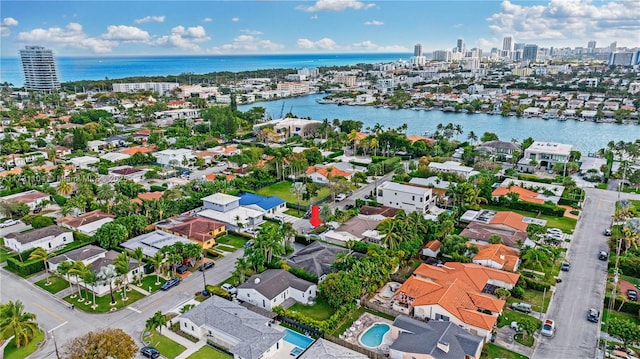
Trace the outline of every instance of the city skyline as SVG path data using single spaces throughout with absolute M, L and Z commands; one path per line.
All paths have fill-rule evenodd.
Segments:
M 465 49 L 478 48 L 488 51 L 492 48 L 502 49 L 504 37 L 511 37 L 514 43 L 536 44 L 540 47 L 587 47 L 590 41 L 595 41 L 598 47 L 608 47 L 613 41 L 622 47 L 639 47 L 640 23 L 637 18 L 640 8 L 640 2 L 623 0 L 594 2 L 586 0 L 512 1 L 399 1 L 318 0 L 302 2 L 263 2 L 259 1 L 211 2 L 154 2 L 152 8 L 149 2 L 126 2 L 127 11 L 111 2 L 58 1 L 54 2 L 20 1 L 5 1 L 1 3 L 1 56 L 17 58 L 19 49 L 31 45 L 43 46 L 53 49 L 57 56 L 94 56 L 244 54 L 271 54 L 365 52 L 413 52 L 414 45 L 420 43 L 424 53 L 455 48 L 459 39 L 464 39 Z

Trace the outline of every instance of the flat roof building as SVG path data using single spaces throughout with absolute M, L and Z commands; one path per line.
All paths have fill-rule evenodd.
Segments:
M 61 88 L 56 66 L 52 50 L 39 46 L 25 46 L 25 48 L 20 50 L 20 54 L 25 80 L 24 87 L 28 90 L 50 92 Z

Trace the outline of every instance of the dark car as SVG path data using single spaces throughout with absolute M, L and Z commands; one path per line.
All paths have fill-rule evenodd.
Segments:
M 173 287 L 178 285 L 180 283 L 180 279 L 176 277 L 173 277 L 165 282 L 161 287 L 161 290 L 165 291 L 168 290 Z
M 563 262 L 561 266 L 561 270 L 564 271 L 569 271 L 570 267 L 570 263 L 566 262 Z
M 596 323 L 599 321 L 600 312 L 596 309 L 595 308 L 591 308 L 588 310 L 587 317 L 588 321 Z
M 41 207 L 37 207 L 33 209 L 33 214 L 37 214 L 41 212 L 42 210 L 42 208 Z
M 207 261 L 209 262 L 204 262 L 199 268 L 198 270 L 200 271 L 204 271 L 206 270 L 214 267 L 215 263 L 211 261 Z
M 154 359 L 159 358 L 160 354 L 158 350 L 155 348 L 150 346 L 146 346 L 142 348 L 141 347 L 140 353 L 145 357 Z
M 607 261 L 608 259 L 608 252 L 604 251 L 600 251 L 598 256 L 599 260 Z
M 178 274 L 182 274 L 188 271 L 188 267 L 185 265 L 183 264 L 176 267 L 176 271 Z
M 604 235 L 607 236 L 611 236 L 612 234 L 611 229 L 608 228 L 604 230 Z
M 634 301 L 637 302 L 638 300 L 638 296 L 637 291 L 632 289 L 628 289 L 627 292 L 627 297 L 630 301 Z

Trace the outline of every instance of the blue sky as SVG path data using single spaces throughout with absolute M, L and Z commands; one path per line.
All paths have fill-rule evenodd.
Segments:
M 0 5 L 1 57 L 16 57 L 19 49 L 26 45 L 40 45 L 54 49 L 58 56 L 218 54 L 315 53 L 362 52 L 412 52 L 414 44 L 421 43 L 425 52 L 454 48 L 457 38 L 464 38 L 467 48 L 479 47 L 487 51 L 494 47 L 502 47 L 503 36 L 512 36 L 515 42 L 535 43 L 541 46 L 569 47 L 586 46 L 589 40 L 596 40 L 599 48 L 617 40 L 619 46 L 640 47 L 640 0 L 611 0 L 483 1 L 432 0 L 400 1 L 319 0 L 309 1 L 23 1 L 1 0 Z

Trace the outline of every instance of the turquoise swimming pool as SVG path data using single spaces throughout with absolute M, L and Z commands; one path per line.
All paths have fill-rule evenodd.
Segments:
M 305 349 L 311 345 L 314 341 L 314 339 L 303 335 L 294 331 L 285 328 L 285 335 L 284 340 L 302 349 Z
M 359 341 L 363 346 L 370 348 L 375 348 L 382 344 L 384 336 L 390 329 L 390 325 L 383 323 L 376 323 L 371 326 L 360 336 Z

